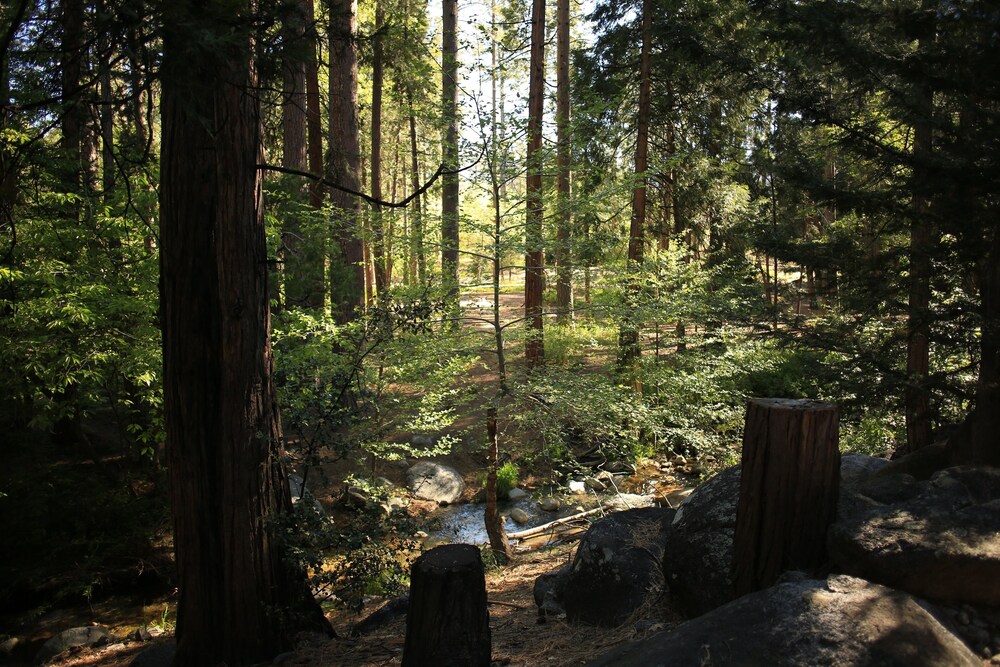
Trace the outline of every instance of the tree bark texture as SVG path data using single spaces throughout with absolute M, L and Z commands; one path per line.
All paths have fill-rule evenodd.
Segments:
M 544 212 L 542 174 L 542 129 L 544 98 L 544 70 L 545 0 L 532 0 L 531 40 L 529 74 L 528 126 L 525 239 L 526 245 L 525 268 L 525 316 L 530 330 L 525 346 L 525 357 L 529 367 L 541 366 L 544 360 L 543 315 L 544 263 L 542 221 Z
M 771 586 L 782 572 L 792 569 L 815 570 L 827 559 L 826 536 L 828 527 L 835 518 L 839 491 L 839 408 L 835 405 L 807 400 L 775 399 L 754 399 L 748 404 L 742 451 L 740 493 L 737 510 L 734 546 L 733 578 L 736 595 L 742 595 Z
M 329 121 L 329 145 L 327 159 L 327 176 L 330 181 L 356 191 L 360 190 L 361 155 L 357 103 L 357 57 L 355 39 L 356 12 L 353 0 L 331 0 L 330 11 L 329 56 L 331 62 L 329 81 L 330 116 Z M 362 241 L 358 232 L 361 224 L 361 202 L 357 197 L 334 189 L 329 196 L 334 209 L 333 229 L 336 249 L 340 254 L 331 261 L 330 287 L 335 318 L 340 324 L 352 320 L 355 310 L 365 308 L 365 271 Z
M 557 0 L 557 95 L 556 112 L 557 134 L 557 243 L 555 256 L 557 268 L 557 280 L 556 284 L 558 321 L 564 324 L 573 320 L 573 290 L 571 256 L 572 216 L 571 199 L 571 138 L 570 134 L 571 114 L 569 69 L 570 47 L 570 0 Z
M 307 112 L 307 152 L 309 171 L 314 174 L 323 174 L 323 142 L 321 108 L 318 72 L 318 37 L 315 25 L 315 9 L 313 0 L 301 0 L 306 23 L 305 56 L 305 77 Z M 310 204 L 316 208 L 322 208 L 324 197 L 323 184 L 314 180 L 310 185 Z
M 402 662 L 403 667 L 488 667 L 491 663 L 491 636 L 483 565 L 478 548 L 471 545 L 456 544 L 436 547 L 416 559 L 411 569 L 411 587 L 406 636 Z
M 165 13 L 162 75 L 161 234 L 161 308 L 163 329 L 164 409 L 178 582 L 177 665 L 244 665 L 268 660 L 288 646 L 293 633 L 307 626 L 330 629 L 304 578 L 283 560 L 272 530 L 272 521 L 291 511 L 291 500 L 281 461 L 280 421 L 273 395 L 267 281 L 268 269 L 257 165 L 261 157 L 259 117 L 248 8 L 208 6 L 189 0 L 172 3 Z
M 382 37 L 379 33 L 383 26 L 384 18 L 384 2 L 376 0 L 374 34 L 372 38 L 372 97 L 371 120 L 371 196 L 378 200 L 382 200 L 381 158 L 382 136 L 382 103 L 384 74 Z M 376 294 L 381 298 L 385 296 L 388 285 L 388 274 L 385 230 L 380 208 L 376 205 L 372 210 L 372 248 Z
M 282 166 L 306 171 L 308 165 L 308 135 L 309 107 L 307 77 L 308 62 L 315 57 L 310 31 L 312 4 L 310 0 L 301 0 L 289 8 L 282 30 L 283 44 L 282 64 L 283 76 L 282 107 L 282 137 L 283 143 Z M 319 310 L 324 306 L 324 287 L 325 239 L 317 225 L 300 222 L 305 218 L 299 210 L 293 209 L 284 217 L 282 235 L 282 247 L 285 301 L 290 306 Z M 292 189 L 294 201 L 304 204 L 309 186 L 303 184 Z

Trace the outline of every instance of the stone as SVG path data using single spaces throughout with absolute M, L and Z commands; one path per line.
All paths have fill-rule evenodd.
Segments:
M 21 643 L 21 639 L 18 637 L 9 637 L 0 644 L 0 655 L 5 655 L 9 656 Z
M 528 513 L 524 510 L 520 508 L 516 508 L 511 511 L 509 515 L 512 520 L 518 524 L 523 524 L 527 523 L 530 519 Z
M 347 486 L 344 490 L 341 499 L 342 504 L 347 508 L 356 509 L 362 509 L 369 505 L 371 501 L 371 496 L 369 492 L 363 488 L 355 486 Z
M 128 634 L 128 639 L 133 640 L 131 641 L 146 642 L 153 640 L 153 635 L 145 628 L 139 628 Z
M 176 644 L 172 641 L 153 645 L 140 652 L 129 664 L 129 667 L 172 667 L 176 651 Z
M 459 472 L 451 467 L 427 461 L 421 461 L 412 466 L 406 473 L 408 486 L 416 498 L 450 504 L 457 502 L 461 497 L 465 489 L 465 484 Z
M 734 466 L 723 471 L 694 489 L 680 505 L 675 516 L 669 545 L 664 556 L 664 572 L 673 601 L 690 617 L 698 616 L 733 599 L 733 584 L 730 574 L 733 555 L 733 541 L 736 519 L 736 508 L 739 496 L 740 466 Z M 859 454 L 846 454 L 841 457 L 840 475 L 842 492 L 837 517 L 865 512 L 874 502 L 857 494 L 846 492 L 869 479 L 879 470 L 888 464 L 886 460 Z
M 302 477 L 297 475 L 288 475 L 288 481 L 289 489 L 293 506 L 300 512 L 307 509 L 322 517 L 326 516 L 325 510 L 319 502 L 312 494 Z
M 630 474 L 634 473 L 636 469 L 635 466 L 625 461 L 616 460 L 608 463 L 603 468 L 610 473 L 623 473 Z
M 65 651 L 75 647 L 83 646 L 90 647 L 101 645 L 108 642 L 110 635 L 106 628 L 98 626 L 85 626 L 68 629 L 51 638 L 43 644 L 35 659 L 36 663 L 43 664 Z
M 841 456 L 840 480 L 841 488 L 852 488 L 870 479 L 891 462 L 887 459 L 860 454 L 848 453 Z
M 394 512 L 405 510 L 406 506 L 406 501 L 401 498 L 393 496 L 381 504 L 381 505 L 386 514 L 391 514 Z
M 732 467 L 720 473 L 695 489 L 676 512 L 670 542 L 664 556 L 664 571 L 671 598 L 688 616 L 698 616 L 733 599 L 733 585 L 730 575 L 736 507 L 739 495 L 740 467 Z
M 637 610 L 659 598 L 664 592 L 661 562 L 674 515 L 674 510 L 654 507 L 615 512 L 591 526 L 581 541 L 571 565 L 564 575 L 564 581 L 558 586 L 569 623 L 614 627 L 626 622 Z
M 429 449 L 436 446 L 438 440 L 436 436 L 424 434 L 419 434 L 411 436 L 410 444 L 414 446 Z
M 543 498 L 539 501 L 539 505 L 542 510 L 549 512 L 554 512 L 559 510 L 561 506 L 559 499 L 554 497 L 549 496 Z
M 929 599 L 994 606 L 1000 605 L 1000 469 L 960 466 L 939 471 L 923 482 L 905 474 L 887 475 L 858 486 L 855 494 L 868 502 L 858 512 L 842 514 L 831 528 L 829 540 L 831 558 L 839 570 Z M 964 617 L 974 616 L 963 608 Z
M 540 616 L 559 614 L 565 613 L 563 602 L 563 592 L 565 588 L 566 575 L 568 574 L 570 566 L 566 566 L 559 570 L 543 574 L 536 578 L 533 588 L 533 595 L 536 605 L 539 609 Z
M 596 492 L 601 492 L 606 491 L 608 486 L 603 480 L 593 477 L 589 477 L 584 480 L 585 485 L 592 490 Z
M 587 488 L 585 482 L 576 480 L 571 480 L 568 484 L 568 488 L 571 493 L 579 495 L 582 494 L 586 494 Z
M 621 645 L 587 665 L 594 667 L 617 665 L 642 665 L 646 667 L 687 667 L 691 665 L 767 665 L 778 667 L 805 665 L 816 667 L 911 667 L 971 667 L 982 662 L 937 620 L 935 609 L 907 594 L 843 574 L 824 580 L 804 579 L 784 582 L 726 604 L 702 616 L 639 641 Z
M 520 488 L 515 487 L 508 492 L 508 499 L 512 501 L 520 500 L 528 497 L 528 492 Z

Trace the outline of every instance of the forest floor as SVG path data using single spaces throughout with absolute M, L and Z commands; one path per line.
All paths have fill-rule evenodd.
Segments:
M 540 624 L 532 595 L 534 581 L 541 574 L 558 568 L 571 559 L 575 545 L 563 544 L 558 546 L 521 554 L 513 565 L 487 572 L 487 585 L 494 664 L 531 667 L 543 665 L 557 667 L 583 664 L 622 642 L 646 636 L 678 621 L 666 605 L 656 604 L 636 616 L 644 623 L 627 623 L 615 629 L 570 626 L 562 619 L 548 619 Z M 405 614 L 362 637 L 349 637 L 350 628 L 361 618 L 346 611 L 328 615 L 339 637 L 332 640 L 306 637 L 292 655 L 285 656 L 281 664 L 287 666 L 373 667 L 400 665 L 405 639 Z M 68 667 L 126 667 L 149 643 L 115 643 L 68 653 L 52 664 Z M 173 641 L 169 633 L 152 641 L 163 643 Z M 112 634 L 131 629 L 111 627 Z

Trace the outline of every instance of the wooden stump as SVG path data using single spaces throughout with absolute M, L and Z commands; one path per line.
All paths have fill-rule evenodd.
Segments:
M 737 597 L 770 586 L 782 572 L 793 569 L 811 571 L 823 565 L 827 559 L 826 535 L 829 525 L 835 520 L 839 489 L 840 460 L 839 447 L 839 406 L 817 401 L 782 399 L 754 399 L 748 404 L 742 452 L 740 492 L 734 542 L 733 579 Z
M 491 662 L 491 639 L 483 563 L 478 549 L 472 545 L 457 544 L 437 547 L 420 556 L 411 567 L 411 587 L 406 636 L 402 663 L 403 667 L 470 667 L 489 666 Z

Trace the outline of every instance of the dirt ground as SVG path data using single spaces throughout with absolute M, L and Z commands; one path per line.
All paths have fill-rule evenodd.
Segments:
M 606 629 L 570 626 L 562 619 L 549 619 L 540 624 L 532 595 L 535 578 L 568 562 L 572 557 L 575 544 L 564 544 L 520 555 L 513 565 L 486 573 L 494 665 L 534 667 L 541 665 L 557 667 L 583 664 L 621 642 L 646 636 L 677 621 L 662 600 L 636 618 L 651 621 L 641 624 L 642 630 L 636 630 L 636 623 L 628 623 L 617 629 Z M 373 605 L 361 617 L 348 613 L 333 613 L 329 617 L 339 637 L 328 641 L 306 638 L 292 655 L 284 657 L 280 664 L 290 667 L 368 667 L 400 665 L 406 634 L 404 615 L 365 636 L 349 637 L 350 628 L 359 620 L 378 607 Z M 137 654 L 149 647 L 150 643 L 127 643 L 70 652 L 52 664 L 68 667 L 127 667 Z M 172 642 L 172 637 L 164 636 L 153 641 L 159 643 Z

